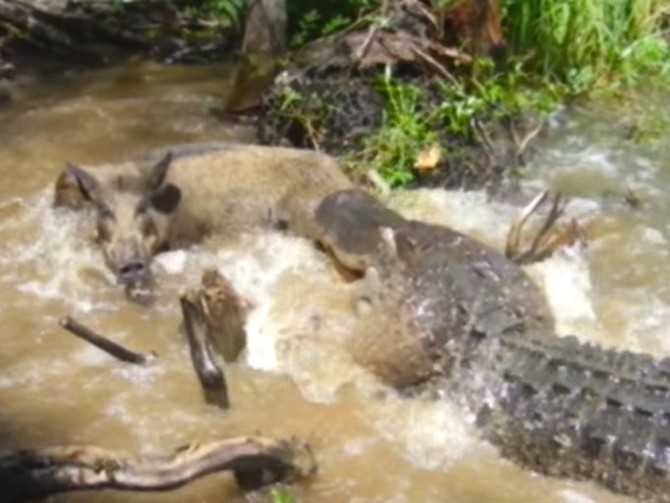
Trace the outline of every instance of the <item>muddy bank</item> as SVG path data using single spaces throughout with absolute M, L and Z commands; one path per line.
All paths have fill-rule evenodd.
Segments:
M 496 186 L 515 168 L 527 160 L 523 155 L 527 149 L 521 117 L 501 113 L 492 106 L 485 106 L 470 119 L 463 119 L 469 112 L 450 109 L 449 94 L 455 89 L 464 94 L 482 71 L 477 58 L 490 56 L 493 67 L 486 70 L 492 74 L 505 71 L 505 46 L 496 2 L 465 1 L 453 7 L 429 11 L 414 3 L 390 2 L 375 13 L 384 19 L 383 23 L 361 23 L 326 38 L 310 43 L 293 55 L 291 66 L 277 77 L 263 99 L 258 131 L 260 142 L 319 149 L 343 157 L 345 165 L 362 166 L 368 164 L 385 148 L 384 141 L 408 143 L 397 161 L 405 164 L 380 175 L 391 185 L 474 188 Z M 350 173 L 361 182 L 366 182 L 366 173 L 356 168 Z
M 258 138 L 261 143 L 319 149 L 345 159 L 345 163 L 355 167 L 348 173 L 359 183 L 368 183 L 365 172 L 355 169 L 356 165 L 365 165 L 372 154 L 368 139 L 383 127 L 388 100 L 393 98 L 378 85 L 379 77 L 372 72 L 355 75 L 338 74 L 325 76 L 309 73 L 284 81 L 279 79 L 266 96 L 258 125 Z M 418 166 L 421 148 L 438 146 L 442 153 L 434 164 L 424 169 L 414 167 L 412 180 L 403 184 L 409 187 L 479 188 L 484 187 L 496 188 L 511 169 L 519 165 L 518 148 L 504 123 L 491 120 L 476 125 L 471 131 L 454 132 L 444 128 L 434 131 L 437 141 L 423 144 L 419 141 L 411 147 L 416 150 L 416 157 L 409 161 Z M 395 75 L 396 83 L 417 89 L 416 116 L 427 118 L 443 101 L 438 82 L 433 77 L 410 70 L 405 75 Z

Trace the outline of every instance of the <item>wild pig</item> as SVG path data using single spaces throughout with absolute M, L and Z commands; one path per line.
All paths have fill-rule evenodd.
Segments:
M 131 288 L 146 284 L 150 277 L 150 262 L 157 252 L 196 243 L 213 234 L 234 238 L 245 231 L 280 226 L 301 237 L 316 238 L 314 210 L 323 197 L 334 191 L 351 187 L 351 183 L 333 158 L 318 152 L 287 148 L 221 143 L 181 145 L 154 151 L 123 163 L 86 168 L 68 164 L 57 180 L 54 195 L 54 205 L 75 208 L 92 203 L 97 215 L 97 240 L 104 254 L 106 262 L 121 284 Z

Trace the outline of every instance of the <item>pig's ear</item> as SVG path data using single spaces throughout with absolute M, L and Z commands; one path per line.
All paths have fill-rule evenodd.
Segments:
M 152 208 L 162 214 L 169 214 L 174 212 L 180 204 L 182 194 L 180 189 L 174 185 L 168 184 L 151 193 L 149 200 Z
M 158 191 L 164 183 L 169 169 L 172 163 L 173 157 L 172 152 L 168 152 L 165 156 L 161 158 L 158 162 L 149 169 L 145 181 L 145 189 L 150 192 Z
M 83 199 L 92 203 L 99 209 L 108 208 L 108 204 L 104 199 L 100 183 L 96 177 L 87 171 L 75 165 L 68 163 L 61 177 L 72 187 L 77 187 L 80 192 Z

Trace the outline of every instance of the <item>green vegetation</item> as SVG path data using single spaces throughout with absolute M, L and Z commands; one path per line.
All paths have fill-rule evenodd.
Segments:
M 670 25 L 670 0 L 498 0 L 503 16 L 503 29 L 511 54 L 524 62 L 523 69 L 534 76 L 549 79 L 554 83 L 566 86 L 566 92 L 581 93 L 599 86 L 623 83 L 634 83 L 642 76 L 647 77 L 649 73 L 670 73 L 670 51 L 667 31 Z M 343 0 L 339 2 L 323 2 L 319 0 L 288 0 L 289 30 L 293 48 L 312 40 L 327 35 L 361 20 L 362 16 L 379 8 L 382 0 Z M 428 4 L 434 9 L 444 9 L 456 0 L 434 0 Z M 233 2 L 236 0 L 212 0 L 219 3 Z
M 205 16 L 215 18 L 227 25 L 236 26 L 240 29 L 246 7 L 246 0 L 211 0 L 194 6 L 187 6 L 185 10 L 185 14 L 192 17 Z
M 670 25 L 670 0 L 498 0 L 503 16 L 503 30 L 512 56 L 523 62 L 523 70 L 536 79 L 545 79 L 552 85 L 562 85 L 569 94 L 582 93 L 604 85 L 631 84 L 654 73 L 663 74 L 670 73 L 670 50 L 666 31 Z M 369 15 L 381 6 L 381 0 L 343 0 L 336 2 L 324 2 L 320 0 L 287 0 L 288 29 L 291 47 L 296 48 L 310 41 L 348 27 L 365 19 L 369 22 L 384 22 Z M 247 0 L 210 0 L 205 2 L 185 2 L 187 11 L 210 15 L 238 25 L 243 17 Z M 435 10 L 445 9 L 457 0 L 433 0 L 428 4 Z M 122 5 L 134 0 L 116 0 Z
M 361 164 L 377 171 L 390 186 L 404 185 L 413 180 L 415 174 L 411 168 L 421 148 L 437 141 L 437 136 L 431 129 L 435 119 L 429 114 L 421 114 L 420 105 L 421 89 L 415 86 L 398 83 L 388 73 L 379 79 L 378 87 L 387 100 L 383 127 L 363 140 L 363 150 L 353 154 L 350 164 L 355 165 Z
M 295 503 L 295 499 L 292 493 L 287 488 L 283 487 L 274 487 L 269 492 L 270 503 Z
M 342 0 L 334 1 L 312 0 L 287 0 L 288 29 L 290 40 L 290 46 L 296 48 L 310 41 L 335 32 L 356 22 L 364 13 L 381 4 L 380 0 Z
M 290 87 L 284 87 L 277 98 L 278 102 L 278 114 L 288 122 L 292 123 L 301 131 L 302 131 L 312 145 L 316 147 L 320 144 L 320 131 L 323 124 L 327 122 L 329 117 L 335 108 L 335 104 L 326 102 L 319 96 L 312 95 L 306 96 L 296 91 Z
M 446 151 L 452 145 L 444 140 L 445 136 L 460 138 L 461 144 L 481 142 L 478 131 L 473 131 L 474 120 L 481 123 L 509 121 L 527 112 L 546 114 L 555 108 L 559 101 L 589 94 L 595 90 L 621 93 L 623 89 L 640 83 L 667 82 L 670 75 L 670 50 L 667 31 L 670 24 L 670 0 L 499 0 L 508 55 L 506 67 L 500 72 L 487 57 L 451 70 L 455 77 L 409 80 L 388 70 L 377 78 L 375 86 L 386 101 L 382 128 L 362 140 L 349 159 L 351 165 L 365 166 L 364 170 L 373 169 L 391 186 L 405 185 L 416 177 L 415 161 L 428 148 L 434 145 L 439 157 L 453 158 L 459 153 Z M 296 48 L 310 41 L 343 29 L 374 24 L 380 27 L 389 21 L 380 17 L 381 0 L 343 0 L 335 3 L 316 0 L 287 0 L 290 46 Z M 297 124 L 314 144 L 319 144 L 322 125 L 327 123 L 334 110 L 316 96 L 304 96 L 289 88 L 279 99 L 281 115 Z M 239 20 L 245 0 L 211 0 L 209 6 L 234 23 Z M 433 0 L 427 4 L 436 12 L 447 8 L 457 0 Z M 638 127 L 643 121 L 634 121 Z
M 627 84 L 635 83 L 641 78 L 649 79 L 650 75 L 669 72 L 670 66 L 670 53 L 667 40 L 662 32 L 670 6 L 668 0 L 563 0 L 530 2 L 522 0 L 501 0 L 504 16 L 504 26 L 508 42 L 513 52 L 526 58 L 525 69 L 546 78 L 554 79 L 567 86 L 570 92 L 583 92 L 594 88 L 623 82 Z
M 430 145 L 439 144 L 437 132 L 447 131 L 463 138 L 473 137 L 472 120 L 492 121 L 513 118 L 525 112 L 548 113 L 562 100 L 600 90 L 616 90 L 655 78 L 658 82 L 665 82 L 670 74 L 670 53 L 667 36 L 663 31 L 669 24 L 670 0 L 562 0 L 530 2 L 526 0 L 500 0 L 509 58 L 505 72 L 496 72 L 488 58 L 477 61 L 472 68 L 462 71 L 455 80 L 435 80 L 432 84 L 437 90 L 404 83 L 388 73 L 377 80 L 377 87 L 386 100 L 383 127 L 363 140 L 360 149 L 351 156 L 351 163 L 376 170 L 390 186 L 408 184 L 416 175 L 413 165 L 420 152 Z M 292 46 L 296 46 L 360 21 L 362 13 L 368 14 L 381 5 L 379 0 L 348 0 L 332 5 L 315 0 L 289 0 Z M 307 119 L 308 114 L 300 116 L 308 131 L 316 131 L 326 111 L 322 110 L 312 119 Z M 293 96 L 286 107 L 298 116 L 300 96 Z M 435 0 L 433 7 L 448 5 L 449 1 Z M 428 100 L 435 106 L 425 106 Z
M 414 85 L 402 83 L 387 73 L 378 78 L 377 87 L 384 97 L 386 105 L 383 126 L 377 131 L 365 138 L 361 149 L 351 155 L 347 162 L 349 166 L 365 165 L 367 169 L 375 169 L 391 187 L 405 185 L 414 180 L 416 173 L 413 166 L 422 151 L 429 147 L 440 143 L 438 132 L 449 131 L 452 135 L 467 138 L 472 134 L 472 119 L 488 121 L 504 120 L 528 111 L 547 113 L 554 109 L 562 93 L 552 86 L 532 85 L 521 64 L 510 63 L 509 69 L 503 73 L 496 72 L 490 58 L 476 61 L 469 77 L 456 80 L 432 80 L 432 92 L 434 104 L 426 101 L 426 91 Z M 439 148 L 441 156 L 450 155 L 442 144 Z

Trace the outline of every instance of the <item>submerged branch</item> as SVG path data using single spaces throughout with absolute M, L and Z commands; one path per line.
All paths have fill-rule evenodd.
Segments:
M 207 325 L 197 305 L 185 295 L 180 297 L 180 301 L 184 323 L 184 329 L 186 333 L 193 365 L 201 385 L 206 402 L 224 409 L 230 408 L 230 404 L 226 380 L 223 372 L 219 367 L 211 354 L 207 334 Z
M 227 470 L 233 471 L 239 486 L 246 490 L 253 490 L 274 482 L 308 476 L 316 473 L 316 462 L 308 444 L 295 440 L 277 440 L 260 437 L 241 437 L 203 444 L 192 444 L 178 450 L 171 455 L 160 459 L 136 459 L 124 453 L 91 446 L 59 446 L 40 449 L 0 451 L 0 492 L 3 502 L 19 502 L 64 492 L 88 490 L 113 489 L 124 491 L 165 491 L 175 489 L 210 473 Z

